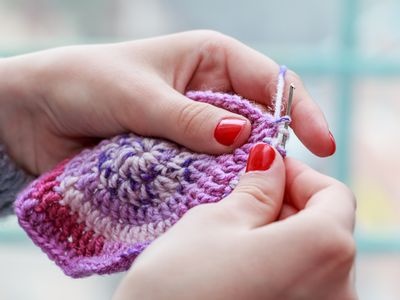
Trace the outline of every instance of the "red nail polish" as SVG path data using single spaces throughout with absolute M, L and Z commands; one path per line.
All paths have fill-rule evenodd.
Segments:
M 333 155 L 336 151 L 336 144 L 333 134 L 330 132 L 329 131 L 329 135 L 331 142 L 332 146 L 332 150 L 331 155 Z
M 246 172 L 253 171 L 263 171 L 268 170 L 271 166 L 275 158 L 275 152 L 273 148 L 269 145 L 260 143 L 261 144 L 256 144 L 251 150 L 248 159 L 247 163 Z
M 227 118 L 220 121 L 215 129 L 214 134 L 215 139 L 221 144 L 226 145 L 224 146 L 229 146 L 233 144 L 243 128 L 245 127 L 246 121 L 244 120 L 232 118 Z

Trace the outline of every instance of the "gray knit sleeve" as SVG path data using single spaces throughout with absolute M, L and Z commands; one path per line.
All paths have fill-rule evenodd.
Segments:
M 29 182 L 34 179 L 24 171 L 17 166 L 10 158 L 7 154 L 3 145 L 0 145 L 0 217 L 13 213 L 13 203 L 15 200 L 17 193 Z

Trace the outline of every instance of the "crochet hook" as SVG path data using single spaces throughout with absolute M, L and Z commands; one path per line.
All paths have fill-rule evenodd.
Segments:
M 290 117 L 292 103 L 293 101 L 293 96 L 295 88 L 294 84 L 292 82 L 290 85 L 288 102 L 285 115 Z M 284 150 L 286 145 L 287 139 L 287 135 L 283 135 L 282 138 L 282 146 Z M 288 130 L 288 123 L 286 122 L 284 126 L 285 130 Z

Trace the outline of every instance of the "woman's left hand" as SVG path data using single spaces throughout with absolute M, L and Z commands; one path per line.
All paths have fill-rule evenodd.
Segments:
M 272 104 L 279 66 L 272 60 L 234 39 L 213 31 L 192 31 L 155 38 L 116 44 L 66 47 L 25 55 L 0 60 L 0 139 L 6 146 L 11 156 L 21 165 L 33 174 L 39 174 L 53 167 L 56 163 L 102 138 L 109 137 L 120 133 L 132 131 L 142 135 L 166 138 L 197 151 L 215 154 L 229 152 L 246 141 L 250 131 L 250 122 L 243 117 L 210 105 L 191 101 L 183 95 L 187 90 L 202 90 L 207 89 L 233 92 L 266 105 Z M 292 111 L 292 127 L 300 139 L 311 151 L 320 156 L 326 156 L 334 153 L 334 145 L 326 122 L 322 113 L 307 93 L 298 76 L 289 70 L 286 82 L 294 82 L 297 88 Z M 223 118 L 236 118 L 242 128 L 235 139 L 224 144 L 219 142 L 214 136 L 215 129 Z

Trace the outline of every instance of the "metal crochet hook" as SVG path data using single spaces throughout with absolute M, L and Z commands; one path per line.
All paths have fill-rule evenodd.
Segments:
M 290 85 L 289 96 L 286 111 L 285 115 L 288 116 L 290 116 L 292 103 L 293 101 L 293 96 L 295 88 L 294 84 L 292 82 Z M 287 135 L 283 135 L 282 138 L 281 145 L 283 149 L 285 149 L 287 140 Z M 286 122 L 284 126 L 285 130 L 288 130 L 288 123 Z

